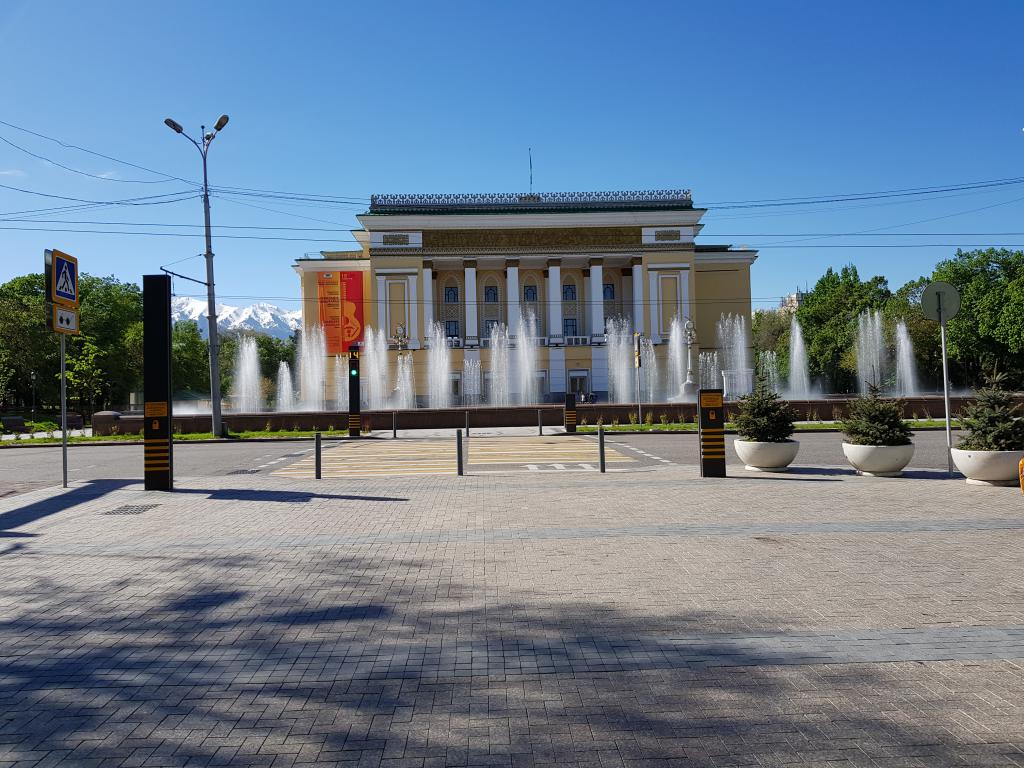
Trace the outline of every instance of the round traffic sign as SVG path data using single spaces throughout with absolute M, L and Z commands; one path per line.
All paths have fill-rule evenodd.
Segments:
M 936 281 L 929 284 L 924 291 L 921 298 L 921 304 L 924 314 L 930 319 L 944 323 L 956 316 L 960 308 L 961 302 L 960 293 L 956 287 L 948 283 L 940 281 Z

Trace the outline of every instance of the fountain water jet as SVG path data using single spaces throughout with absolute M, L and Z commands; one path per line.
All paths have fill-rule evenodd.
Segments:
M 259 363 L 257 346 L 255 338 L 251 336 L 243 336 L 239 342 L 236 357 L 234 375 L 232 385 L 232 400 L 235 410 L 248 413 L 261 411 L 263 407 L 262 389 L 262 381 L 259 370 Z
M 383 410 L 387 408 L 389 391 L 388 386 L 388 339 L 383 329 L 368 327 L 366 333 L 366 338 L 362 350 L 362 363 L 360 372 L 362 381 L 365 388 L 361 394 L 363 400 L 370 410 Z
M 763 351 L 758 353 L 758 372 L 760 380 L 764 382 L 765 387 L 771 392 L 778 393 L 780 389 L 781 380 L 778 361 L 776 352 L 772 351 Z
M 722 384 L 725 399 L 733 399 L 751 393 L 753 386 L 753 372 L 749 358 L 749 338 L 744 315 L 722 314 L 717 324 L 717 333 L 720 365 L 722 370 Z
M 683 388 L 688 370 L 688 363 L 686 345 L 685 320 L 677 315 L 671 319 L 668 349 L 669 369 L 666 391 L 670 402 L 675 401 L 681 402 L 684 398 Z
M 428 352 L 428 404 L 430 408 L 450 408 L 452 404 L 451 381 L 451 355 L 444 332 L 444 328 L 440 322 L 434 322 L 430 332 L 430 348 Z
M 641 394 L 643 401 L 648 403 L 655 402 L 659 396 L 659 369 L 653 343 L 649 337 L 643 337 L 640 342 L 641 356 L 641 369 L 635 373 L 640 377 Z
M 325 406 L 326 344 L 323 328 L 317 324 L 301 331 L 298 344 L 300 401 L 300 409 L 308 411 L 323 411 Z
M 699 373 L 699 388 L 710 389 L 720 388 L 722 384 L 722 378 L 718 352 L 703 352 L 699 353 L 698 365 Z
M 479 359 L 473 359 L 466 357 L 463 362 L 462 390 L 463 396 L 463 404 L 468 405 L 474 405 L 479 404 L 481 393 L 481 368 Z
M 490 359 L 489 364 L 488 400 L 489 405 L 497 407 L 506 407 L 512 404 L 510 389 L 509 363 L 510 359 L 510 348 L 508 328 L 503 324 L 496 324 L 490 329 L 489 342 Z
M 515 354 L 516 364 L 516 377 L 520 404 L 527 405 L 537 403 L 539 398 L 537 375 L 538 369 L 537 337 L 538 329 L 536 317 L 531 310 L 521 315 L 520 328 Z
M 276 394 L 275 411 L 280 412 L 290 412 L 296 410 L 296 405 L 295 394 L 290 367 L 287 362 L 281 361 L 279 364 L 276 381 Z
M 809 399 L 811 395 L 811 389 L 806 348 L 801 327 L 795 315 L 791 316 L 789 347 L 789 373 L 786 396 L 791 399 Z
M 398 354 L 396 384 L 394 408 L 407 410 L 416 408 L 416 399 L 414 387 L 414 362 L 412 354 Z
M 633 334 L 630 322 L 623 318 L 611 318 L 606 321 L 609 394 L 609 401 L 615 403 L 627 403 L 636 401 L 636 388 L 635 369 L 633 363 Z
M 905 321 L 901 319 L 896 326 L 896 392 L 902 397 L 913 397 L 919 393 L 915 360 L 913 346 Z
M 881 387 L 885 379 L 884 360 L 884 344 L 881 313 L 877 310 L 866 310 L 858 316 L 858 329 L 856 347 L 858 390 L 861 394 L 867 394 L 870 385 Z

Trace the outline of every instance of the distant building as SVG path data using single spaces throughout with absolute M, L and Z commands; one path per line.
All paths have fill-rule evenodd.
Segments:
M 790 312 L 794 312 L 802 305 L 805 295 L 805 293 L 798 290 L 782 298 L 779 305 L 782 310 Z
M 431 328 L 438 322 L 452 352 L 450 378 L 456 402 L 463 392 L 460 380 L 465 365 L 488 371 L 490 330 L 497 324 L 506 324 L 513 338 L 520 336 L 520 315 L 535 316 L 539 359 L 538 385 L 545 400 L 557 402 L 568 392 L 606 395 L 609 388 L 605 323 L 619 317 L 652 341 L 661 371 L 668 370 L 668 332 L 674 316 L 694 321 L 699 347 L 715 348 L 716 323 L 724 312 L 751 318 L 750 266 L 757 257 L 757 251 L 695 242 L 706 209 L 694 207 L 688 189 L 643 192 L 495 194 L 373 195 L 368 212 L 357 217 L 363 228 L 352 231 L 360 250 L 321 253 L 321 258 L 299 258 L 294 265 L 301 282 L 304 327 L 323 325 L 330 361 L 364 339 L 364 328 L 385 329 L 396 357 L 400 346 L 412 351 L 418 399 L 426 397 L 427 350 Z M 329 368 L 327 382 L 336 381 Z

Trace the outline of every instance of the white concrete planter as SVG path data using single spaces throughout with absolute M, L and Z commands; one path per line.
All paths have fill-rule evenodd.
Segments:
M 998 451 L 964 450 L 952 448 L 952 460 L 961 473 L 965 475 L 969 484 L 1006 486 L 1015 486 L 1018 482 L 1018 471 L 1019 463 L 1024 456 L 1024 451 Z
M 733 447 L 738 457 L 744 463 L 747 470 L 773 472 L 788 471 L 788 466 L 795 458 L 799 449 L 799 442 L 795 441 L 779 442 L 759 442 L 743 440 L 738 438 L 733 441 Z
M 862 475 L 881 477 L 892 477 L 899 476 L 910 461 L 914 452 L 913 444 L 893 446 L 875 446 L 850 444 L 843 441 L 842 448 L 849 463 Z

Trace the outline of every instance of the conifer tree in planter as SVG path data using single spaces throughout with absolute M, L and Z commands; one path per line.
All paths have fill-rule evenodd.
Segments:
M 754 392 L 743 397 L 738 401 L 739 412 L 734 422 L 739 436 L 733 443 L 734 450 L 749 471 L 786 471 L 798 453 L 799 443 L 791 439 L 793 431 L 795 414 L 788 403 L 779 399 L 777 394 L 769 389 L 764 382 L 759 382 Z
M 998 374 L 988 378 L 985 387 L 977 391 L 975 402 L 964 406 L 958 420 L 968 433 L 952 451 L 952 458 L 957 467 L 966 477 L 968 483 L 994 485 L 1016 485 L 1019 463 L 1024 456 L 1024 417 L 1010 392 L 1003 388 L 1005 376 Z
M 882 399 L 877 386 L 870 383 L 868 394 L 852 401 L 847 418 L 839 422 L 846 438 L 841 446 L 848 461 L 862 475 L 886 477 L 898 476 L 913 456 L 914 447 L 911 438 L 911 429 L 902 417 L 903 401 Z

